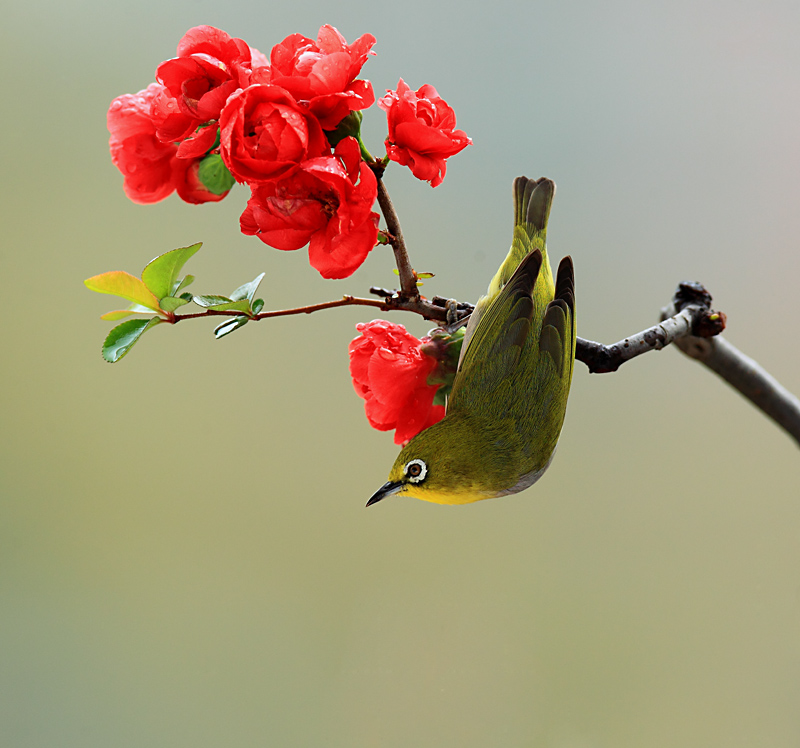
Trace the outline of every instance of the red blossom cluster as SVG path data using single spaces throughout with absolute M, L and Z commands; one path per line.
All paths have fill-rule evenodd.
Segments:
M 395 429 L 394 443 L 403 445 L 422 430 L 441 420 L 446 412 L 442 405 L 433 405 L 438 385 L 428 383 L 438 364 L 437 359 L 425 353 L 422 348 L 430 340 L 427 336 L 420 340 L 408 332 L 403 325 L 375 319 L 369 323 L 358 324 L 356 328 L 361 335 L 353 340 L 349 345 L 350 371 L 356 393 L 365 400 L 365 409 L 368 421 L 373 428 L 384 431 Z
M 185 202 L 198 203 L 222 200 L 236 181 L 247 183 L 252 193 L 240 220 L 241 230 L 280 250 L 296 250 L 308 244 L 311 263 L 326 279 L 351 276 L 377 243 L 379 215 L 372 210 L 377 196 L 377 177 L 389 160 L 408 165 L 414 175 L 436 187 L 445 175 L 445 160 L 472 142 L 461 130 L 455 130 L 455 115 L 431 85 L 414 92 L 401 80 L 397 91 L 388 91 L 378 104 L 388 115 L 387 157 L 373 160 L 359 139 L 360 112 L 376 101 L 370 81 L 357 79 L 377 40 L 367 33 L 350 45 L 332 25 L 320 27 L 316 41 L 294 33 L 272 48 L 269 58 L 244 42 L 208 25 L 191 28 L 177 46 L 177 57 L 158 65 L 155 82 L 139 93 L 115 98 L 107 113 L 112 161 L 124 175 L 124 191 L 133 202 L 153 203 L 176 191 Z

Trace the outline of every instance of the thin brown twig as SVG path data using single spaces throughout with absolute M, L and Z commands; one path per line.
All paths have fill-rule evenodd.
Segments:
M 282 310 L 276 310 L 261 312 L 250 317 L 253 321 L 273 317 L 303 314 L 309 314 L 317 311 L 344 306 L 351 306 L 356 305 L 377 307 L 387 312 L 391 307 L 384 302 L 374 299 L 361 298 L 345 295 L 341 299 L 300 307 Z M 174 316 L 174 323 L 187 319 L 217 316 L 249 316 L 238 310 L 216 310 L 208 309 L 202 312 Z
M 384 216 L 389 234 L 389 241 L 392 246 L 400 279 L 400 295 L 409 299 L 419 298 L 420 294 L 416 284 L 416 277 L 410 262 L 398 217 L 382 178 L 379 177 L 377 182 L 378 188 L 377 196 L 379 205 Z
M 379 300 L 345 295 L 341 299 L 288 309 L 262 312 L 251 316 L 236 310 L 216 310 L 208 309 L 202 312 L 181 315 L 175 314 L 172 319 L 164 320 L 174 324 L 182 320 L 216 316 L 227 316 L 231 317 L 248 316 L 254 321 L 274 317 L 308 314 L 327 309 L 348 306 L 367 306 L 386 311 L 396 310 L 416 313 L 428 320 L 444 323 L 447 321 L 447 300 L 435 296 L 432 301 L 419 296 L 414 299 L 403 298 L 396 292 Z M 466 317 L 471 309 L 471 305 L 460 304 L 457 309 L 460 320 Z

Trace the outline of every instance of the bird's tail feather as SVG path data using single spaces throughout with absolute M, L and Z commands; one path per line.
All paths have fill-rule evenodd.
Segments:
M 532 239 L 535 234 L 546 234 L 547 224 L 555 191 L 555 184 L 552 180 L 543 177 L 537 180 L 533 180 L 526 177 L 518 177 L 514 182 L 514 210 L 515 226 L 527 227 Z

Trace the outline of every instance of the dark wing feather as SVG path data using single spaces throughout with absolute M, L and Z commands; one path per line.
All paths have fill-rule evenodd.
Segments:
M 540 250 L 535 250 L 522 261 L 502 290 L 486 309 L 472 332 L 468 348 L 460 363 L 450 400 L 452 404 L 457 398 L 460 384 L 470 377 L 475 364 L 481 362 L 485 364 L 484 373 L 496 381 L 512 374 L 516 367 L 520 353 L 528 337 L 534 307 L 532 294 L 542 263 L 542 256 Z
M 575 343 L 574 286 L 574 271 L 571 258 L 567 256 L 560 263 L 557 274 L 555 299 L 546 306 L 541 336 L 539 342 L 540 352 L 549 354 L 557 371 L 563 377 L 571 377 Z

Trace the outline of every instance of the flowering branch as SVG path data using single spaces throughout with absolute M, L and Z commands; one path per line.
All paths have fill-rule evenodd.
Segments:
M 702 285 L 695 283 L 681 283 L 678 288 L 671 304 L 662 311 L 662 321 L 658 324 L 609 346 L 581 338 L 577 338 L 576 359 L 586 364 L 592 374 L 614 372 L 624 363 L 646 352 L 660 350 L 673 342 L 684 353 L 710 368 L 785 430 L 800 444 L 800 400 L 786 389 L 757 363 L 718 335 L 725 328 L 725 315 L 710 308 L 711 296 Z M 385 311 L 408 311 L 440 323 L 451 322 L 454 310 L 458 321 L 465 319 L 472 310 L 472 305 L 436 296 L 429 300 L 419 296 L 410 299 L 397 292 L 375 287 L 369 290 L 381 299 L 373 299 L 344 295 L 342 299 L 289 309 L 262 312 L 252 316 L 251 320 L 310 313 L 343 306 L 368 306 Z M 207 310 L 196 314 L 175 315 L 169 321 L 174 324 L 184 319 L 214 316 L 241 316 L 241 312 L 233 310 Z
M 132 305 L 102 315 L 109 321 L 135 316 L 111 329 L 101 350 L 106 361 L 119 362 L 149 328 L 200 317 L 226 317 L 214 332 L 218 339 L 255 320 L 315 312 L 349 305 L 411 312 L 438 323 L 441 329 L 418 341 L 400 326 L 376 320 L 358 329 L 363 335 L 350 346 L 376 357 L 378 369 L 393 360 L 417 400 L 440 409 L 456 371 L 464 324 L 473 306 L 450 299 L 421 297 L 417 281 L 428 274 L 414 272 L 395 209 L 382 178 L 390 160 L 408 168 L 416 178 L 437 187 L 446 175 L 446 161 L 473 141 L 456 126 L 455 112 L 430 84 L 413 91 L 402 78 L 377 103 L 387 116 L 386 156 L 374 159 L 360 137 L 361 113 L 376 101 L 370 81 L 359 77 L 376 41 L 369 33 L 349 44 L 333 26 L 320 27 L 316 40 L 294 33 L 273 47 L 268 57 L 246 43 L 208 25 L 191 28 L 178 43 L 177 56 L 158 65 L 155 82 L 135 94 L 120 95 L 110 105 L 107 116 L 112 162 L 122 171 L 126 195 L 139 204 L 160 201 L 176 190 L 183 201 L 198 203 L 222 201 L 237 181 L 249 184 L 250 197 L 239 221 L 240 230 L 279 250 L 292 251 L 308 245 L 309 262 L 324 278 L 346 278 L 358 269 L 378 242 L 391 244 L 399 277 L 399 290 L 369 288 L 375 299 L 352 296 L 291 309 L 264 311 L 264 300 L 254 297 L 264 273 L 227 295 L 193 295 L 185 290 L 195 279 L 190 274 L 180 278 L 181 267 L 201 248 L 199 243 L 167 252 L 148 263 L 139 278 L 118 270 L 86 279 L 89 289 L 127 299 Z M 711 309 L 711 296 L 700 284 L 683 283 L 657 325 L 608 346 L 577 337 L 575 357 L 595 373 L 616 371 L 625 361 L 672 344 L 715 371 L 800 442 L 800 402 L 753 361 L 716 336 L 725 328 L 725 316 Z M 380 429 L 395 421 L 373 403 L 371 423 Z M 381 399 L 364 381 L 356 388 L 364 398 Z M 200 313 L 175 313 L 190 302 L 204 308 Z M 372 210 L 377 199 L 387 230 L 379 231 L 379 215 Z M 397 427 L 403 442 L 410 431 Z M 382 379 L 397 384 L 393 372 Z M 426 414 L 416 425 L 429 423 Z
M 308 314 L 318 311 L 345 306 L 372 306 L 387 312 L 392 308 L 388 303 L 373 299 L 354 297 L 350 295 L 344 295 L 341 299 L 300 307 L 282 310 L 272 310 L 252 315 L 249 319 L 258 320 L 272 317 L 287 316 L 302 314 Z M 217 310 L 209 309 L 202 312 L 180 315 L 175 315 L 168 321 L 173 324 L 186 319 L 216 316 L 242 316 L 242 312 L 235 310 Z
M 396 292 L 372 287 L 370 291 L 383 300 L 345 295 L 340 299 L 299 307 L 282 310 L 272 310 L 251 315 L 249 319 L 256 321 L 267 318 L 312 313 L 328 309 L 347 306 L 369 306 L 385 311 L 407 311 L 421 315 L 425 319 L 442 323 L 448 322 L 448 309 L 454 306 L 458 321 L 467 317 L 472 309 L 472 305 L 436 296 L 429 300 L 418 296 L 416 299 L 405 299 Z M 242 316 L 242 312 L 237 310 L 222 310 L 208 309 L 202 312 L 181 315 L 175 314 L 163 321 L 173 324 L 183 320 L 217 316 L 228 316 L 235 317 Z

